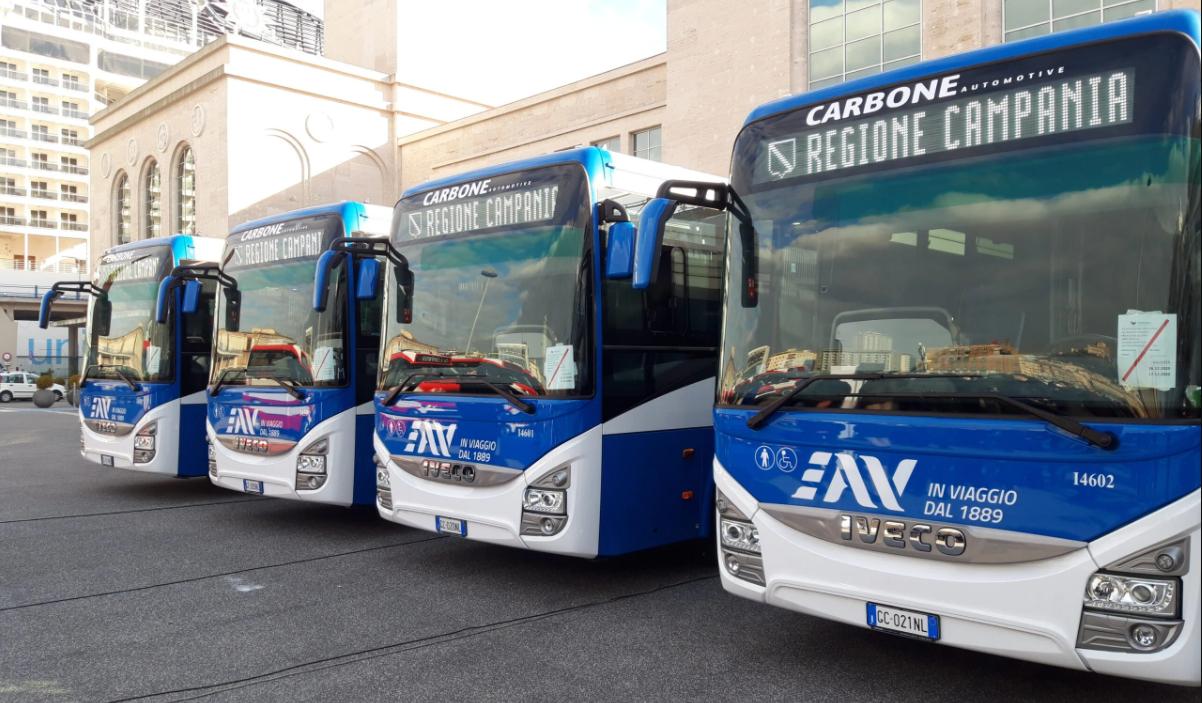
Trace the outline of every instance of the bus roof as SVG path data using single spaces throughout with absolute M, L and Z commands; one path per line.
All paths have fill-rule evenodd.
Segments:
M 197 240 L 205 240 L 210 238 L 179 234 L 136 241 L 112 247 L 103 251 L 102 255 L 162 246 L 168 246 L 172 249 L 174 258 L 177 263 L 183 259 L 196 258 L 198 254 L 196 244 Z M 204 254 L 211 254 L 207 250 Z
M 290 211 L 244 223 L 231 229 L 230 234 L 234 234 L 245 230 L 300 218 L 331 214 L 337 214 L 345 221 L 356 221 L 370 207 L 358 202 L 344 201 L 337 203 L 317 206 Z
M 747 118 L 744 125 L 783 112 L 892 84 L 919 79 L 930 75 L 971 68 L 990 63 L 1096 41 L 1159 32 L 1173 32 L 1187 35 L 1197 47 L 1202 41 L 1200 26 L 1202 17 L 1197 10 L 1171 10 L 1093 26 L 1041 36 L 1012 43 L 1007 43 L 929 61 L 766 103 L 754 109 Z

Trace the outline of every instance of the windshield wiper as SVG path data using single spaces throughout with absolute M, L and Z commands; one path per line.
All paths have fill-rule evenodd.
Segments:
M 81 388 L 85 387 L 88 380 L 88 376 L 93 369 L 104 368 L 111 368 L 115 374 L 135 392 L 141 392 L 141 386 L 133 380 L 121 370 L 125 366 L 117 364 L 92 364 L 88 366 L 80 380 L 77 387 Z
M 1036 417 L 1054 426 L 1082 439 L 1099 448 L 1110 451 L 1118 448 L 1118 437 L 1110 433 L 1099 432 L 1069 418 L 1046 411 L 1034 405 L 1014 397 L 995 392 L 968 393 L 946 392 L 929 392 L 920 391 L 911 393 L 893 393 L 887 392 L 879 394 L 870 393 L 856 394 L 861 396 L 898 398 L 992 400 Z
M 410 374 L 401 382 L 392 388 L 381 402 L 386 406 L 391 406 L 414 379 L 429 378 L 447 379 L 461 385 L 482 385 L 489 388 L 527 415 L 536 413 L 536 407 L 522 400 L 511 392 L 499 385 L 482 378 L 455 374 L 424 372 L 416 372 Z
M 812 376 L 803 380 L 792 389 L 771 402 L 756 414 L 747 420 L 746 424 L 749 429 L 756 430 L 772 415 L 814 382 L 826 380 L 842 380 L 873 381 L 891 379 L 924 378 L 980 378 L 979 374 L 895 374 L 873 373 L 871 374 L 837 374 Z
M 298 400 L 305 400 L 306 395 L 290 383 L 278 377 L 271 371 L 264 371 L 262 376 L 253 376 L 256 378 L 265 378 L 275 382 L 282 387 L 294 398 Z M 248 378 L 251 377 L 248 370 Z
M 246 367 L 227 367 L 221 371 L 209 392 L 211 397 L 216 397 L 225 384 L 227 376 L 237 373 L 246 373 Z

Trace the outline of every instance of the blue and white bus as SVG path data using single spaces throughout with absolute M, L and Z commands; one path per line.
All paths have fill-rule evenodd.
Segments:
M 405 191 L 393 215 L 373 441 L 378 462 L 378 510 L 384 518 L 404 525 L 514 547 L 586 557 L 619 554 L 710 535 L 712 519 L 712 397 L 717 366 L 724 220 L 711 211 L 695 209 L 666 222 L 666 239 L 642 290 L 605 275 L 630 269 L 636 236 L 630 219 L 667 179 L 714 177 L 589 147 L 501 165 L 423 184 Z
M 213 328 L 213 291 L 192 287 L 170 296 L 160 318 L 155 315 L 160 286 L 176 265 L 215 262 L 224 243 L 218 239 L 179 235 L 145 240 L 108 249 L 98 260 L 92 282 L 67 281 L 55 284 L 42 301 L 39 325 L 46 329 L 54 301 L 66 292 L 90 293 L 86 329 L 86 349 L 78 401 L 81 424 L 81 456 L 102 465 L 180 477 L 196 477 L 205 475 L 205 390 L 208 380 Z
M 208 435 L 212 458 L 208 472 L 214 484 L 237 491 L 337 505 L 372 504 L 375 498 L 375 468 L 372 462 L 372 400 L 379 348 L 380 302 L 353 295 L 358 272 L 345 260 L 321 269 L 328 272 L 328 285 L 321 288 L 326 301 L 321 312 L 314 311 L 314 279 L 323 253 L 333 240 L 349 236 L 387 235 L 392 212 L 386 207 L 349 202 L 295 211 L 243 224 L 229 233 L 220 271 L 213 365 L 208 403 Z
M 776 101 L 754 110 L 736 140 L 727 202 L 731 225 L 715 462 L 723 586 L 748 599 L 876 630 L 1076 669 L 1197 687 L 1202 666 L 1199 377 L 1200 323 L 1199 14 L 1167 12 L 958 55 Z

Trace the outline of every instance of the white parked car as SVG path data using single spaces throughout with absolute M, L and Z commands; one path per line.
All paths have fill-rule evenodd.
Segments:
M 17 399 L 31 399 L 37 388 L 36 383 L 37 377 L 33 374 L 19 371 L 0 374 L 0 403 L 7 403 Z M 62 385 L 54 384 L 47 389 L 55 392 L 56 402 L 65 398 L 66 390 Z

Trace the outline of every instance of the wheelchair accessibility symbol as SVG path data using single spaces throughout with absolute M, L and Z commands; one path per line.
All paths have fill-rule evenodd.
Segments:
M 775 465 L 776 459 L 775 451 L 765 445 L 756 449 L 755 454 L 755 459 L 758 467 L 762 470 L 769 470 Z
M 776 456 L 776 464 L 782 472 L 788 473 L 793 471 L 798 465 L 798 459 L 793 449 L 786 447 L 778 450 Z

